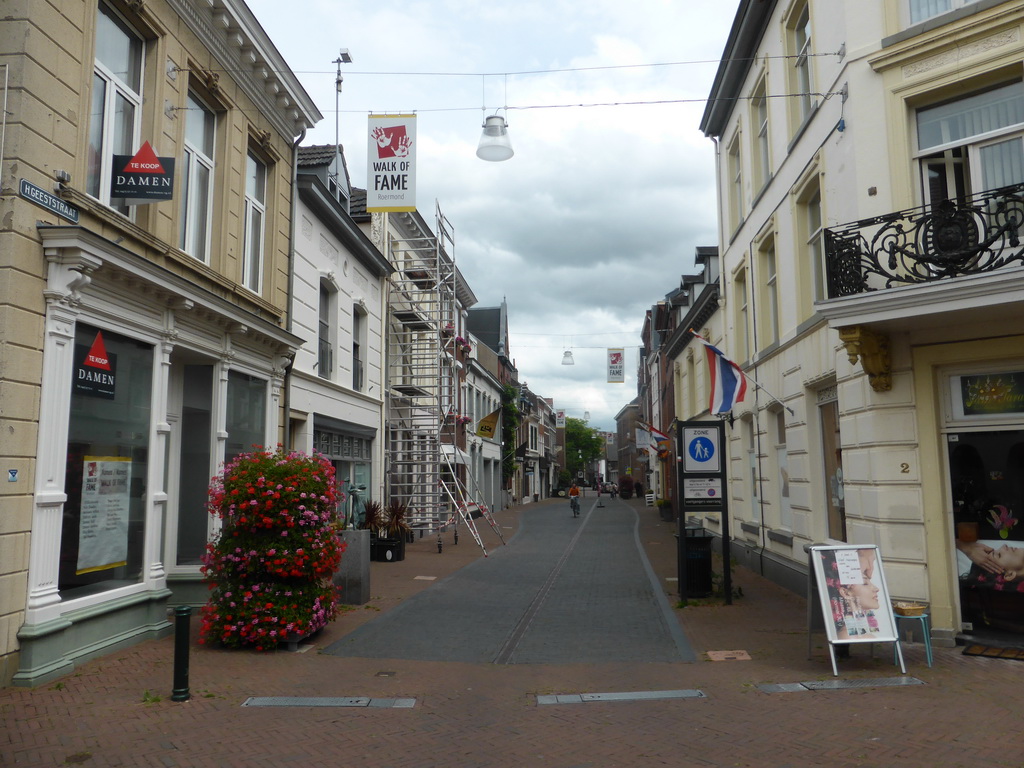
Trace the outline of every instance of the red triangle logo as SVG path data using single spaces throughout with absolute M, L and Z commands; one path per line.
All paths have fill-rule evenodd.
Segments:
M 156 155 L 149 142 L 146 141 L 139 150 L 124 167 L 122 172 L 127 173 L 141 173 L 164 174 L 164 169 L 159 159 Z
M 85 358 L 84 365 L 105 370 L 110 371 L 111 367 L 107 351 L 100 331 L 97 335 L 90 349 Z

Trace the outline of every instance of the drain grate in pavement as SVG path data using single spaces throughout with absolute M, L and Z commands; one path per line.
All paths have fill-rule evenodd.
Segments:
M 580 703 L 616 701 L 630 701 L 696 698 L 705 698 L 705 694 L 698 690 L 667 690 L 659 691 L 618 692 L 573 694 L 537 695 L 537 705 L 575 704 Z
M 747 652 L 743 650 L 726 650 L 724 651 L 707 651 L 706 654 L 711 661 L 746 660 L 752 660 Z
M 765 693 L 796 692 L 811 690 L 827 690 L 850 689 L 877 687 L 894 687 L 916 685 L 921 685 L 925 683 L 919 679 L 911 677 L 896 677 L 890 678 L 841 679 L 822 681 L 811 681 L 799 683 L 781 684 L 764 684 L 756 687 Z
M 379 708 L 413 708 L 416 702 L 415 698 L 385 698 L 353 697 L 250 697 L 243 702 L 241 706 L 246 707 L 336 707 Z
M 758 685 L 757 688 L 763 692 L 768 693 L 791 692 L 805 692 L 811 690 L 799 683 L 791 683 L 787 684 L 766 684 Z

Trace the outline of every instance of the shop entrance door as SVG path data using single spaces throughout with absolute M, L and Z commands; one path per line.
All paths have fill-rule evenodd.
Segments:
M 1024 524 L 1020 523 L 1024 515 L 1024 429 L 997 431 L 956 431 L 947 435 L 953 515 L 962 622 L 965 631 L 1011 633 L 1024 642 Z

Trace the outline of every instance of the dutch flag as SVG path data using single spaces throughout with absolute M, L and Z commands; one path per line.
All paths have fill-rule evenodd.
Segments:
M 704 345 L 710 378 L 709 410 L 712 415 L 730 412 L 735 404 L 743 401 L 746 390 L 746 378 L 741 368 L 725 356 L 720 350 L 705 339 L 691 330 L 693 337 Z

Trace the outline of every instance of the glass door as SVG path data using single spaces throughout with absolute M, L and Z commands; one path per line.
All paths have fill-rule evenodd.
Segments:
M 949 473 L 962 621 L 966 630 L 990 630 L 1024 634 L 1024 526 L 1020 523 L 1024 510 L 1024 429 L 998 431 L 959 431 L 947 435 Z

